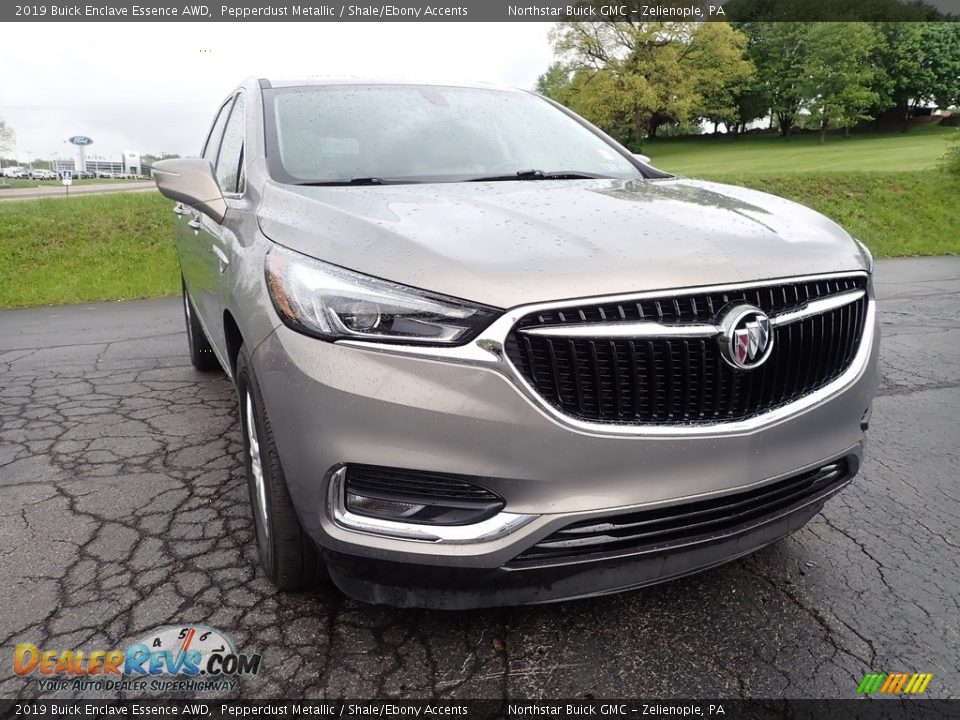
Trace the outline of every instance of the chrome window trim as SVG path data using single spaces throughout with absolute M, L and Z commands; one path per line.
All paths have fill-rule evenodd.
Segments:
M 246 194 L 246 164 L 247 130 L 248 126 L 247 119 L 248 108 L 245 89 L 239 88 L 232 96 L 233 101 L 229 111 L 217 151 L 217 156 L 213 163 L 214 177 L 224 199 L 243 200 Z M 243 180 L 243 187 L 237 192 L 224 191 L 216 174 L 220 153 L 222 149 L 222 142 L 233 113 L 236 109 L 237 103 L 243 101 L 242 120 L 240 155 L 238 165 L 238 186 Z
M 374 518 L 353 513 L 346 508 L 344 499 L 345 493 L 344 486 L 347 467 L 342 467 L 332 473 L 328 487 L 327 506 L 335 525 L 347 530 L 382 537 L 436 544 L 469 544 L 486 542 L 498 539 L 513 532 L 539 516 L 526 514 L 503 512 L 480 522 L 462 525 L 430 525 Z
M 716 437 L 749 434 L 785 421 L 824 402 L 853 384 L 864 372 L 871 354 L 875 331 L 876 311 L 875 300 L 868 295 L 866 318 L 857 353 L 847 370 L 831 383 L 793 402 L 743 420 L 686 425 L 618 424 L 583 421 L 561 412 L 543 398 L 506 355 L 504 345 L 512 329 L 521 318 L 535 312 L 581 306 L 585 304 L 627 302 L 679 294 L 706 293 L 757 288 L 772 285 L 854 277 L 869 278 L 868 272 L 854 271 L 769 279 L 760 281 L 667 289 L 530 304 L 509 309 L 474 340 L 466 345 L 451 347 L 428 347 L 338 339 L 337 344 L 365 351 L 411 357 L 424 360 L 479 366 L 497 372 L 509 380 L 534 407 L 549 419 L 568 429 L 589 435 L 631 437 Z M 807 303 L 805 307 L 775 316 L 782 319 L 779 324 L 785 324 L 833 309 L 832 300 L 843 298 L 842 306 L 862 297 L 865 291 L 855 290 Z M 714 335 L 713 325 L 705 324 Z

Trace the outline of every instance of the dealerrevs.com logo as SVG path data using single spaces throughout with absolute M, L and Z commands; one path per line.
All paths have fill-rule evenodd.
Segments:
M 232 640 L 224 632 L 202 625 L 164 626 L 148 633 L 122 650 L 84 649 L 65 650 L 40 648 L 30 643 L 17 644 L 14 655 L 14 672 L 20 676 L 35 676 L 42 691 L 68 690 L 73 691 L 168 691 L 229 690 L 238 687 L 238 676 L 256 675 L 261 669 L 261 654 L 239 654 Z

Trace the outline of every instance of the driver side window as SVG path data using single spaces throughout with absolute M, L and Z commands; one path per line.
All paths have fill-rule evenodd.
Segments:
M 220 109 L 214 124 L 200 156 L 208 160 L 215 165 L 217 156 L 220 146 L 225 124 L 226 124 L 234 98 L 230 98 Z
M 244 98 L 242 94 L 238 94 L 229 116 L 220 146 L 216 163 L 216 177 L 221 189 L 224 193 L 235 195 L 243 193 L 243 174 L 242 170 L 245 122 L 244 121 Z

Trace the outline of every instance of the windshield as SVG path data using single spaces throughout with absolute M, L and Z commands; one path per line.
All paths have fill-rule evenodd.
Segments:
M 642 177 L 639 171 L 622 153 L 575 120 L 540 97 L 525 92 L 457 87 L 404 85 L 339 85 L 265 90 L 264 95 L 270 172 L 275 179 L 286 183 L 455 181 L 486 178 L 507 179 L 518 173 L 527 173 L 525 179 L 538 179 L 559 173 L 622 178 Z

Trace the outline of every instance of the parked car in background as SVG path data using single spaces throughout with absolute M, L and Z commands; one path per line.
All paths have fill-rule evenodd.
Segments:
M 13 167 L 3 168 L 2 173 L 3 177 L 14 179 L 26 179 L 28 176 L 26 168 L 18 166 Z
M 54 171 L 47 169 L 38 169 L 36 168 L 31 171 L 30 175 L 31 179 L 38 180 L 56 180 L 58 177 Z
M 566 108 L 531 92 L 486 86 L 249 80 L 224 99 L 198 158 L 162 160 L 152 167 L 159 190 L 172 200 L 190 359 L 199 371 L 222 367 L 235 382 L 254 527 L 262 568 L 279 589 L 301 589 L 327 576 L 345 593 L 368 602 L 451 608 L 546 602 L 621 591 L 690 574 L 748 554 L 798 530 L 859 472 L 876 384 L 879 332 L 869 251 L 832 220 L 788 200 L 745 188 L 672 176 L 656 169 Z

